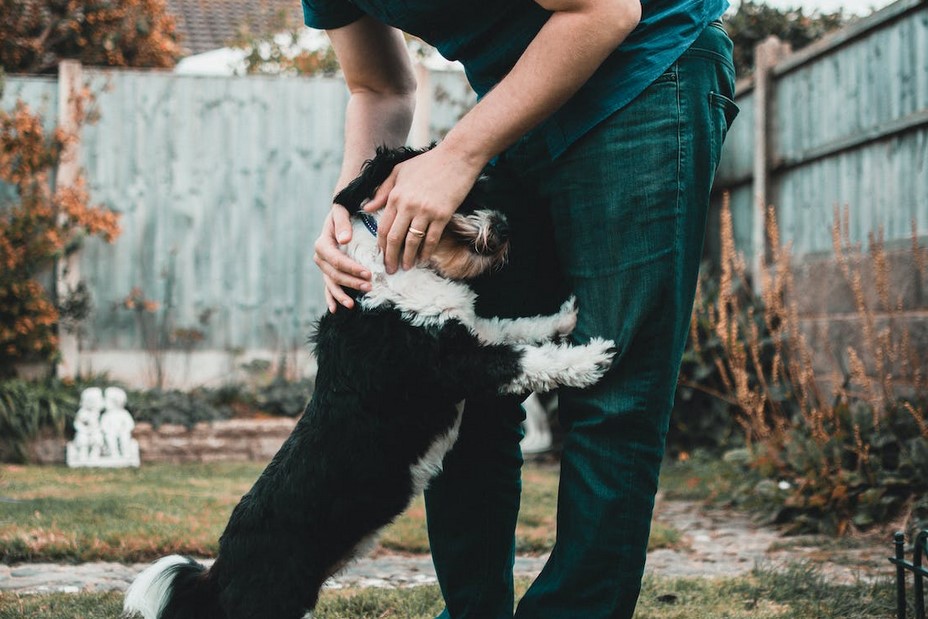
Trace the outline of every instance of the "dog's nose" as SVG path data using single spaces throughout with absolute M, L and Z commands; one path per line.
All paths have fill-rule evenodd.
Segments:
M 491 226 L 492 235 L 496 237 L 501 241 L 508 239 L 510 234 L 510 227 L 508 223 L 505 219 L 497 219 Z

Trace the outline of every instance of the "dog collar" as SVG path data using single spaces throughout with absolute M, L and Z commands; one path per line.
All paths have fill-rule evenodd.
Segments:
M 376 237 L 378 233 L 378 228 L 377 223 L 374 217 L 367 213 L 360 210 L 357 214 L 360 219 L 366 228 L 372 235 Z

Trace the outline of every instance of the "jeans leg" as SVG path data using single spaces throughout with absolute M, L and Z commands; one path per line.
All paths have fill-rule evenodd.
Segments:
M 521 425 L 524 414 L 517 399 L 509 398 L 467 403 L 458 440 L 445 459 L 442 474 L 433 481 L 425 493 L 431 553 L 446 606 L 440 618 L 511 619 L 514 600 L 512 573 L 515 553 L 514 531 L 520 502 L 522 457 L 519 445 L 522 436 Z
M 501 397 L 467 402 L 458 441 L 445 459 L 442 472 L 430 485 L 425 494 L 429 537 L 433 561 L 446 605 L 441 619 L 512 619 L 514 602 L 512 570 L 515 550 L 515 529 L 520 500 L 522 455 L 519 445 L 522 436 L 521 423 L 525 416 L 518 397 Z M 512 177 L 503 162 L 490 172 L 490 206 L 507 212 L 512 230 L 511 248 L 507 268 L 472 283 L 478 294 L 477 313 L 484 316 L 517 317 L 556 312 L 568 294 L 551 248 L 554 243 L 552 225 L 540 200 Z
M 679 366 L 689 322 L 702 247 L 710 186 L 731 112 L 723 103 L 731 97 L 730 43 L 722 32 L 711 26 L 675 66 L 629 106 L 620 111 L 545 169 L 535 170 L 543 195 L 550 199 L 556 227 L 558 251 L 579 304 L 579 322 L 573 337 L 582 342 L 595 335 L 615 339 L 619 352 L 613 367 L 602 382 L 587 390 L 562 389 L 559 400 L 562 425 L 566 430 L 559 491 L 557 542 L 546 567 L 519 604 L 517 619 L 630 619 L 634 613 L 644 567 L 655 493 Z

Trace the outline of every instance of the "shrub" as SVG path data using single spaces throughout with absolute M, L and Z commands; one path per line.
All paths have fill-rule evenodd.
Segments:
M 28 441 L 36 437 L 44 430 L 63 437 L 67 435 L 80 404 L 80 391 L 91 386 L 102 386 L 96 379 L 90 379 L 78 382 L 53 379 L 38 383 L 15 379 L 0 382 L 0 460 L 22 462 L 27 459 L 26 445 Z
M 724 18 L 726 28 L 734 44 L 734 61 L 737 74 L 744 77 L 754 70 L 754 52 L 756 46 L 770 36 L 775 36 L 788 43 L 794 51 L 802 48 L 820 39 L 826 35 L 848 24 L 852 19 L 840 10 L 829 13 L 820 13 L 815 11 L 810 14 L 804 13 L 802 8 L 781 9 L 762 2 L 755 2 L 751 0 L 742 0 L 737 6 L 736 10 Z
M 774 210 L 767 213 L 772 260 L 760 270 L 763 293 L 760 304 L 746 307 L 735 283 L 746 281 L 743 261 L 734 250 L 730 211 L 725 203 L 722 215 L 722 262 L 718 298 L 699 319 L 706 320 L 719 339 L 721 349 L 715 360 L 727 396 L 737 403 L 738 417 L 751 452 L 751 467 L 778 483 L 779 492 L 760 492 L 773 501 L 776 521 L 789 523 L 794 531 L 824 531 L 841 534 L 901 515 L 928 487 L 928 425 L 925 420 L 928 391 L 925 352 L 917 350 L 901 316 L 900 303 L 889 295 L 889 269 L 881 234 L 870 237 L 869 253 L 877 299 L 872 301 L 864 290 L 863 259 L 859 248 L 848 242 L 846 219 L 836 212 L 833 237 L 836 260 L 852 292 L 861 329 L 860 342 L 843 351 L 849 363 L 843 375 L 825 377 L 815 374 L 812 351 L 801 325 L 792 275 L 789 248 L 780 245 Z M 919 247 L 913 230 L 912 257 L 920 268 L 926 261 L 925 250 Z M 885 317 L 881 326 L 875 318 L 875 305 Z
M 699 279 L 690 327 L 690 334 L 682 360 L 667 442 L 667 454 L 674 458 L 685 459 L 697 451 L 718 456 L 730 449 L 744 446 L 744 433 L 736 420 L 738 401 L 728 392 L 723 369 L 718 363 L 724 352 L 722 343 L 715 331 L 712 316 L 719 299 L 719 286 L 717 280 L 706 275 L 707 269 L 703 268 Z M 744 285 L 731 292 L 739 296 L 742 308 L 753 308 L 757 302 Z
M 81 312 L 86 310 L 85 291 L 79 288 L 72 291 L 70 297 L 56 299 L 35 279 L 50 270 L 56 262 L 74 250 L 82 237 L 95 234 L 111 242 L 119 232 L 117 216 L 106 208 L 91 205 L 83 178 L 79 174 L 72 185 L 56 182 L 58 167 L 76 138 L 76 133 L 59 128 L 46 132 L 39 114 L 33 113 L 25 103 L 19 101 L 12 112 L 0 111 L 0 182 L 12 187 L 16 196 L 12 203 L 0 204 L 0 377 L 13 375 L 16 362 L 52 359 L 57 352 L 57 329 L 64 310 L 70 311 L 72 319 L 79 319 Z M 91 95 L 85 90 L 77 102 L 77 125 L 92 118 L 92 110 L 86 107 Z
M 46 0 L 42 2 L 17 0 L 0 0 L 0 65 L 8 72 L 31 73 L 54 73 L 62 59 L 77 59 L 85 64 L 103 66 L 168 68 L 173 66 L 180 52 L 176 39 L 174 18 L 168 15 L 165 0 Z

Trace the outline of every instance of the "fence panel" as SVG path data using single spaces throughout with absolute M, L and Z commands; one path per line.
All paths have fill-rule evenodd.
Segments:
M 287 349 L 304 343 L 312 322 L 324 309 L 320 278 L 312 262 L 312 245 L 329 204 L 341 160 L 345 87 L 339 80 L 317 79 L 197 77 L 148 72 L 87 71 L 100 96 L 101 122 L 83 130 L 82 155 L 93 198 L 122 213 L 122 235 L 113 246 L 98 241 L 85 244 L 80 269 L 94 295 L 95 311 L 84 348 L 133 348 L 141 345 L 133 313 L 119 306 L 135 286 L 170 312 L 175 327 L 199 328 L 206 338 L 201 347 L 225 350 L 256 348 Z M 209 315 L 208 325 L 198 318 Z
M 918 236 L 928 235 L 928 3 L 923 0 L 902 0 L 802 52 L 788 56 L 772 68 L 772 97 L 766 103 L 769 116 L 767 127 L 755 127 L 753 89 L 749 88 L 736 99 L 743 110 L 725 146 L 716 184 L 717 193 L 731 191 L 737 244 L 750 257 L 753 244 L 744 236 L 759 209 L 752 187 L 753 142 L 758 131 L 768 131 L 771 148 L 765 155 L 770 187 L 769 202 L 776 206 L 783 239 L 792 242 L 795 256 L 830 251 L 834 207 L 849 206 L 851 240 L 866 242 L 867 234 L 882 228 L 889 242 L 909 240 L 914 219 Z

